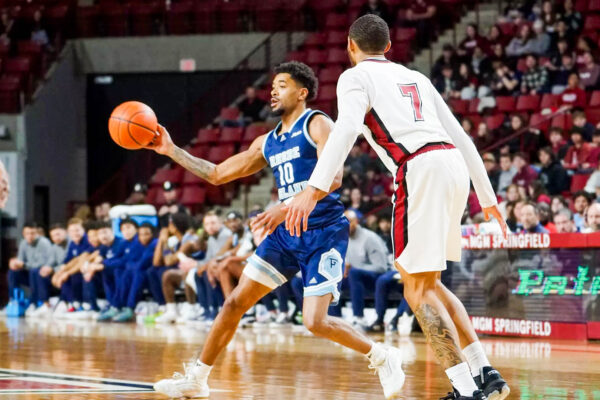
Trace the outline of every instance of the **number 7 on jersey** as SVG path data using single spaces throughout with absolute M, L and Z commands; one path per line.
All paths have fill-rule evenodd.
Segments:
M 415 121 L 424 121 L 421 108 L 421 100 L 419 92 L 416 83 L 409 84 L 397 84 L 400 90 L 403 97 L 410 97 L 411 99 Z

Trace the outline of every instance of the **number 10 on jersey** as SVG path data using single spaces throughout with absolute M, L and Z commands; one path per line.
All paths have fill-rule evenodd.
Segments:
M 284 186 L 287 184 L 291 184 L 295 182 L 294 176 L 293 165 L 289 162 L 287 162 L 282 165 L 279 165 L 278 168 L 279 178 L 280 182 L 280 186 Z

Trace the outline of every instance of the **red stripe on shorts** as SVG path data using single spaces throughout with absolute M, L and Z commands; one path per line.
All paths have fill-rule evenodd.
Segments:
M 438 143 L 429 143 L 423 146 L 413 153 L 404 158 L 402 162 L 398 165 L 398 169 L 396 177 L 396 184 L 397 188 L 394 199 L 393 220 L 392 233 L 393 231 L 393 240 L 394 258 L 397 259 L 402 253 L 408 243 L 408 194 L 406 178 L 407 168 L 407 162 L 419 155 L 430 151 L 446 149 L 454 149 L 455 145 L 440 142 Z

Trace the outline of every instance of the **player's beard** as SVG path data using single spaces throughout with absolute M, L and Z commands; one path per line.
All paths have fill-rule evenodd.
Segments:
M 281 108 L 280 108 L 273 110 L 272 108 L 271 113 L 271 115 L 275 117 L 280 117 L 285 114 L 285 109 Z

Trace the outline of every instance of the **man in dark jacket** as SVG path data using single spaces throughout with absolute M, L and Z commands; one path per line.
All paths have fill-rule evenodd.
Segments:
M 555 158 L 552 148 L 548 147 L 544 147 L 538 151 L 538 156 L 542 166 L 539 177 L 550 195 L 556 195 L 560 194 L 564 191 L 569 190 L 569 177 L 564 167 Z

